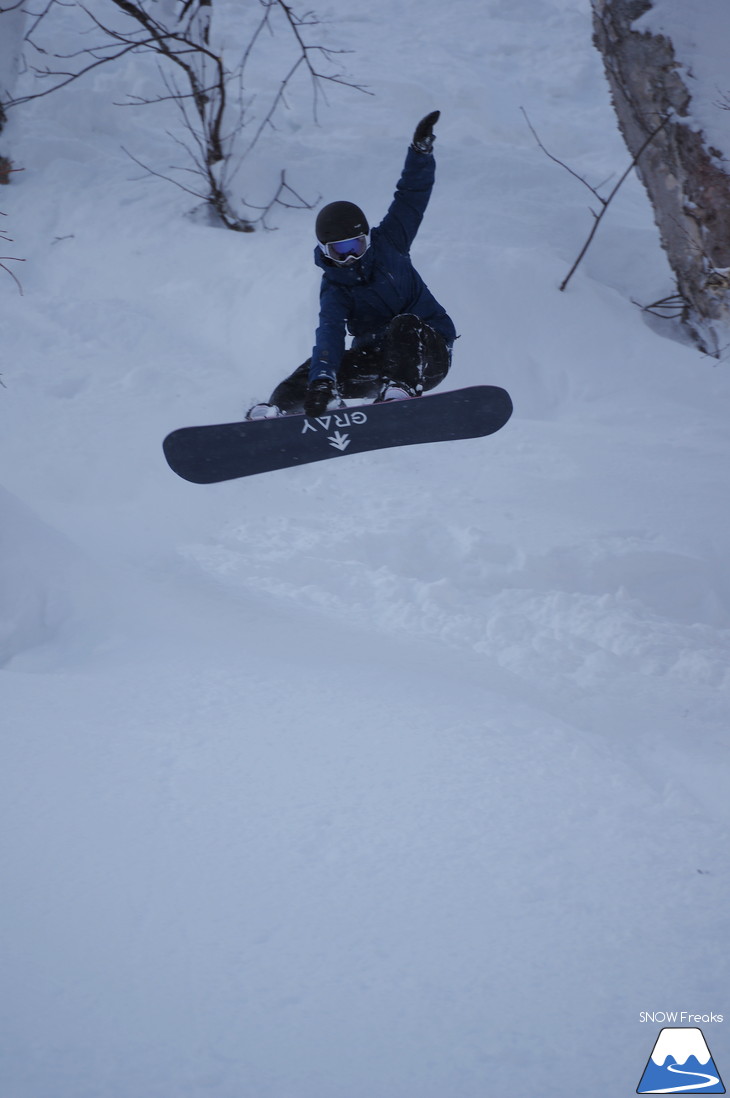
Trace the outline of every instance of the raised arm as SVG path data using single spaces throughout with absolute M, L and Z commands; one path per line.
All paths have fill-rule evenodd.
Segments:
M 402 253 L 408 252 L 417 233 L 429 200 L 435 177 L 435 163 L 433 155 L 433 144 L 436 138 L 432 130 L 441 113 L 435 110 L 421 120 L 416 128 L 395 193 L 394 198 L 379 228 Z

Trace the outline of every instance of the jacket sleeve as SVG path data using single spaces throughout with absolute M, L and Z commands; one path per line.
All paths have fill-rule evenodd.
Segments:
M 408 253 L 420 225 L 432 191 L 435 175 L 435 162 L 433 154 L 420 152 L 410 147 L 407 154 L 404 167 L 399 180 L 393 200 L 379 228 L 399 251 Z
M 320 306 L 319 323 L 316 333 L 309 374 L 309 382 L 319 377 L 325 376 L 335 379 L 345 350 L 346 323 L 349 309 L 348 295 L 344 289 L 334 285 L 323 278 L 320 293 Z

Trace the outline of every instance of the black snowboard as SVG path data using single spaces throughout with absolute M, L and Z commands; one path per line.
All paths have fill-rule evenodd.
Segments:
M 495 386 L 477 386 L 459 390 L 441 392 L 417 398 L 374 404 L 365 404 L 328 413 L 318 418 L 294 415 L 262 420 L 181 428 L 168 435 L 163 444 L 165 457 L 173 471 L 186 480 L 199 484 L 213 483 L 355 453 L 414 444 L 479 437 L 496 432 L 507 422 L 512 412 L 512 402 L 506 390 Z

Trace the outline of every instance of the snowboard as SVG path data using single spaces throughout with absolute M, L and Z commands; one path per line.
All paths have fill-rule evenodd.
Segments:
M 210 484 L 352 454 L 387 448 L 486 436 L 504 427 L 512 412 L 512 402 L 508 393 L 498 386 L 480 385 L 408 399 L 343 408 L 315 418 L 300 414 L 253 421 L 186 427 L 172 431 L 163 442 L 164 455 L 171 469 L 183 479 L 200 484 Z

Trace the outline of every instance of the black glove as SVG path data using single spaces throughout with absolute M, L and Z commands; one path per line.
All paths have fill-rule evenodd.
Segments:
M 431 153 L 435 139 L 433 132 L 433 128 L 440 116 L 440 111 L 436 110 L 429 114 L 420 121 L 415 130 L 412 144 L 413 148 L 422 153 Z
M 335 383 L 329 376 L 323 376 L 317 378 L 308 385 L 304 400 L 304 411 L 306 415 L 315 418 L 325 414 L 330 402 L 335 396 Z

